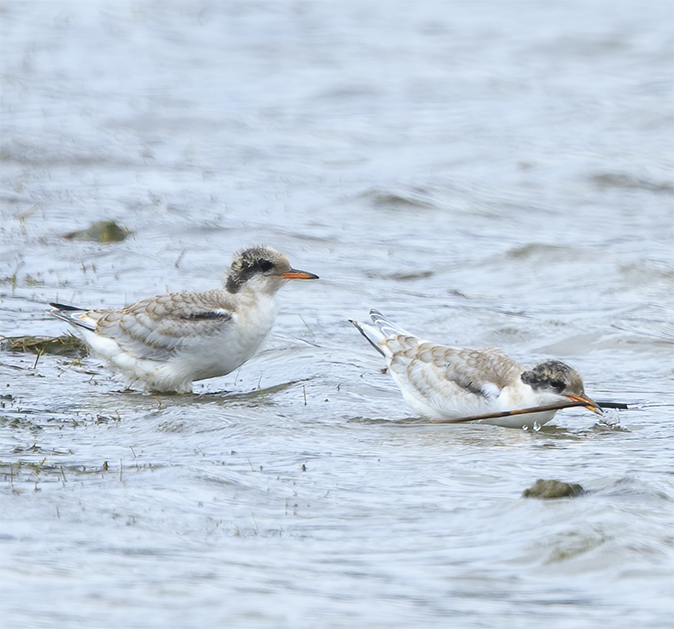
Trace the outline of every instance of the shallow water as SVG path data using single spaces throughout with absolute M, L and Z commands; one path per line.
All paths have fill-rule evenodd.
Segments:
M 196 385 L 194 396 L 151 396 L 125 389 L 98 360 L 0 353 L 3 616 L 6 627 L 494 627 L 667 627 L 672 617 L 674 488 L 672 482 L 673 334 L 672 6 L 664 2 L 441 3 L 437 2 L 11 2 L 0 7 L 2 69 L 0 333 L 58 335 L 64 325 L 43 315 L 47 300 L 111 307 L 169 290 L 210 288 L 218 284 L 234 250 L 262 241 L 287 252 L 295 266 L 321 275 L 320 282 L 291 284 L 279 294 L 280 316 L 263 350 L 235 374 Z M 433 340 L 475 347 L 498 346 L 527 364 L 547 356 L 567 361 L 582 372 L 590 396 L 635 404 L 600 421 L 586 410 L 566 409 L 538 433 L 490 426 L 430 426 L 413 417 L 377 356 L 346 320 L 365 317 L 376 306 L 408 329 Z M 115 245 L 64 240 L 61 235 L 112 218 L 133 232 L 133 237 Z M 578 498 L 543 502 L 520 497 L 538 477 L 582 484 L 587 493 Z

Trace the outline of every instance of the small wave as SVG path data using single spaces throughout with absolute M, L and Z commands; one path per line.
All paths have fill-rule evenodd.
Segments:
M 600 173 L 592 176 L 592 180 L 598 187 L 605 188 L 611 188 L 644 190 L 661 194 L 670 194 L 674 193 L 674 186 L 668 182 L 658 182 L 622 173 Z

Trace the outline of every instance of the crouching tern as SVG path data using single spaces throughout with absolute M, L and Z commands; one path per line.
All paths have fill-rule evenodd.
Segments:
M 373 325 L 349 320 L 361 333 L 385 358 L 391 375 L 412 408 L 423 416 L 435 420 L 443 420 L 506 412 L 571 402 L 576 402 L 601 415 L 600 407 L 585 394 L 581 376 L 571 367 L 557 360 L 546 360 L 529 369 L 514 360 L 498 349 L 492 348 L 481 351 L 432 343 L 407 332 L 376 310 L 370 310 Z M 479 421 L 510 427 L 542 425 L 554 418 L 556 410 L 542 410 L 537 412 L 484 419 Z

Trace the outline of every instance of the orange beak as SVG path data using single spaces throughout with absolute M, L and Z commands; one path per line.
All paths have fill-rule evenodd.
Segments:
M 279 274 L 285 279 L 320 279 L 317 275 L 307 272 L 299 270 L 291 269 L 290 270 Z
M 581 396 L 569 395 L 565 397 L 567 397 L 571 400 L 575 402 L 583 402 L 589 410 L 598 414 L 601 415 L 603 414 L 601 408 L 592 400 L 586 396 Z

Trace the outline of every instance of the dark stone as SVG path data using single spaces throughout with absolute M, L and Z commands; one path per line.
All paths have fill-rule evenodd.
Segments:
M 522 496 L 526 498 L 551 499 L 566 497 L 575 497 L 585 493 L 581 485 L 562 482 L 554 479 L 550 480 L 538 479 L 533 486 L 524 490 Z

